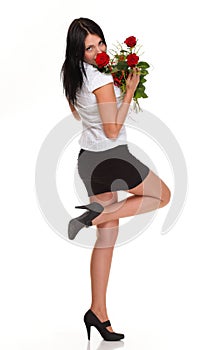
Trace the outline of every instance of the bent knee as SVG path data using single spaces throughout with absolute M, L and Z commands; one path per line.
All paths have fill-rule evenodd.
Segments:
M 163 183 L 162 188 L 161 198 L 161 202 L 160 207 L 163 207 L 167 205 L 170 201 L 171 196 L 171 192 L 170 190 L 165 183 Z

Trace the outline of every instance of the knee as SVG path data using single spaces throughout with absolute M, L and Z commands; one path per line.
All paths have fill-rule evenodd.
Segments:
M 118 234 L 118 232 L 119 220 L 115 220 L 107 222 L 97 225 L 97 236 L 96 247 L 101 248 L 105 248 L 114 247 Z
M 171 192 L 169 188 L 165 185 L 167 184 L 163 184 L 162 189 L 161 203 L 160 207 L 163 207 L 167 205 L 170 201 L 171 196 Z

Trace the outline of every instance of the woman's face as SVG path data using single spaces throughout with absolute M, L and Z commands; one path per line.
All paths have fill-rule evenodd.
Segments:
M 98 53 L 105 52 L 106 50 L 106 46 L 98 35 L 94 34 L 88 34 L 85 40 L 85 48 L 84 61 L 90 64 L 96 64 L 95 60 Z

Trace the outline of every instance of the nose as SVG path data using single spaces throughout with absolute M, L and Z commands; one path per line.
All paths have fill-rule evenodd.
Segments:
M 102 52 L 101 48 L 97 46 L 96 51 L 97 53 L 101 53 Z

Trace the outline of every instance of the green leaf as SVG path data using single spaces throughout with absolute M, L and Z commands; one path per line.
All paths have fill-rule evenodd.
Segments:
M 141 68 L 146 69 L 150 67 L 150 65 L 146 62 L 141 61 L 141 63 L 140 61 L 137 65 L 137 67 Z
M 149 74 L 149 72 L 147 70 L 143 69 L 140 71 L 140 75 L 142 76 L 146 76 L 145 75 Z
M 136 90 L 134 96 L 135 99 L 141 98 L 143 93 L 140 91 Z
M 136 90 L 140 92 L 144 92 L 145 91 L 145 87 L 143 85 L 139 84 Z
M 118 67 L 114 67 L 111 71 L 111 73 L 115 73 L 119 71 L 117 68 Z
M 142 76 L 140 76 L 140 83 L 142 83 L 142 84 L 146 82 L 147 80 Z
M 135 92 L 134 97 L 134 99 L 143 98 L 148 98 L 148 95 L 143 91 L 137 89 Z
M 117 67 L 118 70 L 127 70 L 128 68 L 127 62 L 123 61 L 119 61 L 121 62 L 118 62 Z

